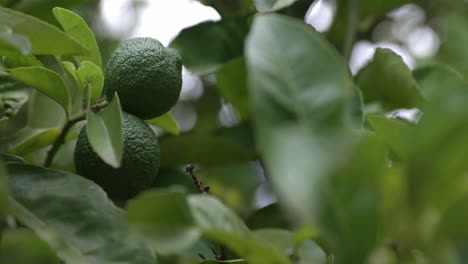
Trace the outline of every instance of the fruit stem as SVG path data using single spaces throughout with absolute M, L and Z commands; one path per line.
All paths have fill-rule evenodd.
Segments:
M 47 153 L 46 159 L 43 164 L 44 167 L 50 167 L 52 164 L 54 158 L 60 148 L 65 142 L 66 137 L 72 126 L 80 121 L 85 120 L 86 118 L 87 111 L 82 111 L 76 115 L 68 118 L 63 127 L 59 135 Z M 105 107 L 109 103 L 106 101 L 102 101 L 90 107 L 92 111 L 98 111 Z

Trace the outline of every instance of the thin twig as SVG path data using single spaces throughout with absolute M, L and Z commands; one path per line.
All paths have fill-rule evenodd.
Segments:
M 190 174 L 195 185 L 200 194 L 208 194 L 209 190 L 209 186 L 204 186 L 201 181 L 197 178 L 193 171 L 194 170 L 194 166 L 190 164 L 186 166 L 185 171 L 186 172 Z
M 69 131 L 73 126 L 75 124 L 79 122 L 80 121 L 85 120 L 86 116 L 86 111 L 84 111 L 72 117 L 68 118 L 68 119 L 61 130 L 60 134 L 59 135 L 52 146 L 47 153 L 47 155 L 43 165 L 45 167 L 50 167 L 55 156 L 60 148 L 65 142 L 66 137 Z M 107 105 L 107 101 L 103 101 L 101 102 L 96 104 L 91 108 L 93 111 L 97 111 L 103 108 Z
M 198 256 L 203 260 L 207 260 L 206 259 L 203 254 L 199 253 L 198 252 Z

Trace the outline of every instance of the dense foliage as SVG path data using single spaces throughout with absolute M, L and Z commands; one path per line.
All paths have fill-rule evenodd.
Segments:
M 468 2 L 459 0 L 335 0 L 335 17 L 328 31 L 318 32 L 303 20 L 313 0 L 199 0 L 222 15 L 219 21 L 204 22 L 182 30 L 169 46 L 174 68 L 180 73 L 177 51 L 188 71 L 199 76 L 203 85 L 201 97 L 179 100 L 172 112 L 167 111 L 177 98 L 179 91 L 172 94 L 145 95 L 141 102 L 167 102 L 157 111 L 158 117 L 144 121 L 157 131 L 160 149 L 158 173 L 154 181 L 135 197 L 117 192 L 109 195 L 96 183 L 78 174 L 73 161 L 82 158 L 73 156 L 80 128 L 97 156 L 111 168 L 120 168 L 126 155 L 141 161 L 138 153 L 124 153 L 125 125 L 121 104 L 123 94 L 105 97 L 106 65 L 119 40 L 102 34 L 93 24 L 92 13 L 98 2 L 84 0 L 50 1 L 0 0 L 0 263 L 31 264 L 124 264 L 185 263 L 314 264 L 468 263 L 468 184 L 466 175 L 468 171 L 468 47 Z M 423 11 L 423 18 L 417 22 L 436 31 L 441 41 L 437 53 L 417 60 L 411 69 L 393 49 L 378 48 L 367 65 L 352 74 L 349 65 L 356 43 L 363 40 L 403 42 L 396 31 L 411 28 L 390 12 L 408 4 Z M 198 115 L 194 128 L 181 129 L 188 120 L 179 112 L 190 108 Z M 221 108 L 236 114 L 236 122 L 220 125 L 218 114 Z M 123 177 L 137 179 L 138 170 L 126 169 Z M 274 203 L 261 207 L 265 194 L 276 198 Z M 154 65 L 150 56 L 148 65 L 142 64 L 142 71 Z M 401 113 L 413 113 L 410 118 L 403 118 Z M 127 66 L 125 60 L 112 67 Z

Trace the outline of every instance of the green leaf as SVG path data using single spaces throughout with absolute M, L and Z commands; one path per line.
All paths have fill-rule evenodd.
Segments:
M 353 124 L 355 128 L 362 128 L 364 121 L 365 117 L 364 116 L 364 109 L 363 111 L 364 106 L 363 101 L 363 97 L 361 91 L 357 86 L 354 90 L 354 92 L 351 104 L 351 111 L 350 109 L 351 117 L 351 121 Z
M 411 126 L 409 123 L 401 120 L 388 118 L 383 115 L 375 114 L 367 116 L 367 122 L 370 126 L 375 132 L 377 136 L 381 137 L 385 143 L 392 152 L 394 154 L 401 160 L 406 160 L 408 157 L 407 149 L 409 132 L 410 132 Z
M 0 161 L 0 221 L 3 221 L 4 218 L 7 214 L 8 209 L 9 205 L 8 199 L 9 193 L 8 180 L 7 173 L 5 169 L 3 155 Z M 2 231 L 0 226 L 0 232 Z
M 104 77 L 100 67 L 96 65 L 89 61 L 84 61 L 76 71 L 76 75 L 81 84 L 80 86 L 83 96 L 85 93 L 85 88 L 89 87 L 91 94 L 91 103 L 94 103 L 99 100 L 103 89 L 104 81 Z M 69 65 L 67 71 L 72 70 Z
M 176 38 L 171 42 L 170 47 L 176 49 L 183 58 L 184 64 L 190 71 L 196 74 L 205 74 L 213 72 L 220 68 L 223 64 L 234 58 L 243 55 L 244 41 L 249 29 L 246 16 L 228 18 L 215 22 L 204 22 L 182 30 Z
M 222 96 L 229 102 L 233 104 L 233 105 L 239 113 L 241 119 L 244 120 L 249 118 L 250 112 L 250 101 L 247 84 L 247 72 L 244 57 L 239 57 L 225 64 L 216 74 L 217 82 L 217 86 Z
M 70 264 L 92 264 L 96 263 L 109 264 L 114 263 L 131 264 L 135 263 L 154 264 L 155 260 L 153 254 L 142 242 L 132 235 L 127 224 L 124 211 L 114 206 L 101 188 L 92 182 L 77 175 L 55 170 L 47 169 L 35 166 L 22 164 L 8 164 L 8 170 L 10 177 L 10 186 L 12 197 L 12 214 L 32 230 L 51 247 L 60 258 Z
M 161 254 L 173 254 L 178 253 L 191 247 L 200 238 L 201 234 L 200 230 L 196 227 L 194 219 L 190 213 L 190 209 L 187 201 L 185 192 L 182 188 L 176 187 L 157 190 L 147 192 L 130 201 L 127 207 L 127 217 L 131 225 L 143 235 L 149 242 L 155 251 Z
M 67 111 L 68 107 L 69 98 L 68 91 L 64 82 L 62 78 L 58 74 L 51 70 L 41 67 L 24 67 L 5 70 L 14 78 L 34 88 L 45 95 L 49 97 L 58 103 Z
M 9 153 L 16 155 L 22 156 L 53 144 L 56 140 L 60 133 L 61 128 L 50 128 L 52 129 L 47 129 L 29 138 L 20 144 L 17 145 L 13 148 L 9 150 Z M 65 139 L 65 142 L 75 139 L 79 136 L 73 133 L 69 133 Z
M 274 13 L 256 16 L 246 44 L 246 58 L 256 133 L 256 143 L 279 199 L 293 224 L 303 224 L 313 220 L 317 204 L 310 202 L 316 199 L 315 189 L 318 182 L 327 177 L 337 166 L 337 158 L 346 155 L 350 142 L 347 138 L 349 118 L 349 102 L 352 95 L 352 84 L 346 63 L 320 35 L 301 21 Z
M 271 228 L 288 228 L 288 219 L 283 215 L 281 211 L 278 203 L 274 203 L 259 209 L 254 212 L 247 218 L 246 223 L 250 229 Z
M 6 69 L 7 68 L 13 68 L 26 67 L 35 66 L 40 67 L 44 67 L 44 65 L 35 57 L 31 55 L 32 56 L 5 56 L 3 59 L 3 63 Z
M 38 237 L 31 230 L 22 228 L 24 229 L 7 229 L 2 235 L 2 245 L 0 248 L 0 262 L 5 263 L 40 264 L 59 263 L 59 260 L 49 246 Z
M 443 64 L 432 64 L 417 69 L 413 71 L 413 75 L 415 79 L 419 85 L 423 94 L 430 100 L 445 92 L 446 90 L 456 88 L 462 85 L 464 81 L 463 77 L 460 73 L 448 66 Z
M 240 236 L 247 236 L 249 232 L 248 228 L 238 216 L 230 209 L 224 205 L 216 198 L 204 195 L 190 195 L 188 198 L 188 202 L 193 216 L 197 225 L 202 231 L 219 232 L 234 234 Z
M 88 110 L 86 130 L 88 139 L 93 149 L 103 161 L 115 168 L 120 167 L 122 159 L 123 149 L 122 115 L 122 112 L 118 96 L 116 95 L 110 104 L 98 114 L 92 113 L 94 112 Z
M 310 263 L 315 264 L 326 264 L 327 257 L 324 251 L 314 242 L 310 240 L 302 241 L 299 245 L 295 245 L 294 240 L 294 235 L 291 231 L 278 229 L 262 229 L 254 232 L 254 235 L 265 243 L 270 245 L 281 251 L 285 254 L 290 254 L 294 252 L 298 260 L 297 264 L 306 264 Z
M 220 264 L 224 263 L 241 264 L 246 264 L 248 263 L 244 260 L 242 259 L 239 259 L 235 260 L 228 260 L 224 261 L 210 260 L 206 260 L 199 263 L 200 264 Z
M 83 104 L 84 92 L 83 93 L 84 88 L 82 88 L 81 83 L 77 75 L 76 69 L 74 64 L 70 62 L 66 61 L 62 61 L 63 68 L 68 90 L 71 98 L 70 111 L 71 115 L 76 114 L 82 111 Z
M 90 61 L 96 65 L 100 68 L 102 68 L 102 62 L 101 57 L 97 43 L 94 34 L 83 19 L 78 15 L 69 10 L 62 8 L 56 7 L 52 10 L 54 15 L 61 25 L 67 35 L 83 46 L 89 50 L 89 55 L 85 56 L 76 56 L 81 61 Z
M 198 135 L 194 134 L 188 134 L 175 137 L 162 138 L 160 142 L 161 150 L 161 167 L 171 167 L 183 164 L 196 163 L 211 164 L 215 164 L 238 161 L 248 161 L 253 159 L 255 154 L 241 146 L 230 140 L 222 137 L 203 134 Z
M 11 28 L 15 34 L 20 34 L 28 38 L 32 45 L 32 54 L 42 54 L 65 55 L 81 55 L 89 53 L 86 48 L 82 46 L 57 28 L 34 17 L 4 7 L 0 7 L 0 23 Z
M 258 11 L 261 12 L 266 12 L 275 11 L 289 6 L 298 0 L 255 0 L 255 4 Z
M 10 56 L 23 55 L 27 55 L 31 54 L 32 46 L 28 39 L 22 35 L 14 34 L 10 28 L 0 23 L 0 56 L 5 55 Z
M 376 50 L 373 60 L 359 72 L 356 78 L 357 85 L 361 88 L 363 95 L 364 103 L 377 102 L 381 103 L 384 108 L 388 110 L 392 110 L 402 108 L 409 108 L 420 107 L 424 104 L 425 100 L 410 70 L 403 61 L 401 57 L 388 49 L 382 49 L 380 48 Z
M 219 232 L 210 232 L 205 234 L 211 238 L 220 242 L 228 247 L 238 255 L 241 257 L 246 259 L 249 264 L 264 264 L 268 263 L 275 264 L 291 264 L 291 261 L 283 254 L 273 247 L 261 240 L 256 239 L 252 237 L 244 237 L 232 234 Z
M 150 120 L 146 120 L 144 121 L 148 123 L 159 127 L 165 131 L 170 133 L 174 135 L 179 135 L 180 133 L 179 125 L 173 116 L 170 112 L 168 112 L 163 115 Z
M 66 113 L 61 109 L 63 109 L 61 105 L 52 99 L 36 90 L 33 90 L 30 97 L 28 107 L 28 119 L 27 126 L 34 128 L 50 128 L 57 127 L 63 125 L 66 120 Z

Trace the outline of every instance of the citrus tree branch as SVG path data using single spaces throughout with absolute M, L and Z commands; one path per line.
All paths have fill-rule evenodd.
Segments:
M 68 118 L 61 130 L 59 135 L 47 153 L 46 158 L 43 164 L 44 167 L 50 167 L 55 156 L 60 148 L 65 142 L 66 137 L 68 133 L 73 126 L 75 124 L 79 122 L 86 119 L 86 110 L 76 115 Z M 107 101 L 102 101 L 92 106 L 91 109 L 93 111 L 98 111 L 103 108 L 108 104 Z

